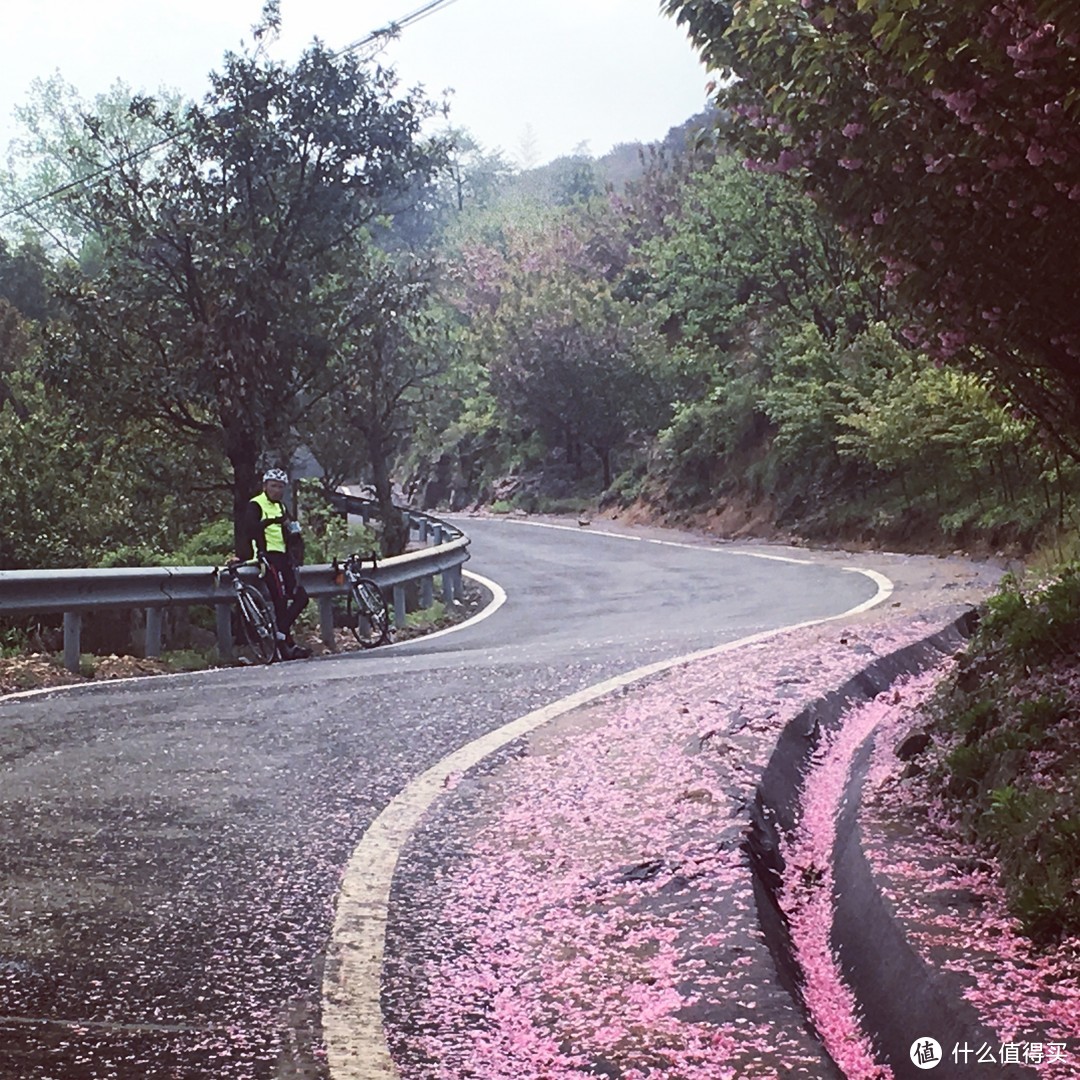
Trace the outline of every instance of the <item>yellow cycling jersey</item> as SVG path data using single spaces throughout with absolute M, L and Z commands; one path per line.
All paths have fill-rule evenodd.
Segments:
M 286 552 L 284 525 L 286 513 L 284 504 L 270 500 L 266 494 L 263 492 L 249 500 L 260 508 L 264 532 L 265 550 L 269 552 Z M 256 554 L 256 542 L 252 544 L 252 557 Z

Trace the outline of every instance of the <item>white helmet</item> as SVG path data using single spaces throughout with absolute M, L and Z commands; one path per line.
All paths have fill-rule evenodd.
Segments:
M 264 484 L 268 481 L 277 481 L 287 485 L 289 480 L 286 472 L 279 468 L 268 468 L 264 473 L 262 479 Z

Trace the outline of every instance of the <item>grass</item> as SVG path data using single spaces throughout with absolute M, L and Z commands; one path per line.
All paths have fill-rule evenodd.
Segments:
M 179 649 L 162 652 L 161 659 L 171 672 L 182 672 L 203 670 L 222 665 L 216 649 L 206 651 L 193 649 Z
M 1080 568 L 1072 564 L 1041 584 L 1027 585 L 1009 576 L 989 603 L 979 629 L 956 672 L 939 691 L 930 708 L 938 734 L 939 758 L 930 778 L 970 837 L 998 858 L 1009 903 L 1028 936 L 1041 945 L 1080 933 L 1080 578 Z
M 406 615 L 406 626 L 412 629 L 425 629 L 437 626 L 446 620 L 448 614 L 445 604 L 436 599 L 430 607 L 416 610 Z

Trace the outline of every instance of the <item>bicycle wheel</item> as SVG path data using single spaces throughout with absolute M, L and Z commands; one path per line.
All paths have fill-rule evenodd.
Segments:
M 276 624 L 273 611 L 267 599 L 254 587 L 245 583 L 238 594 L 239 619 L 235 645 L 238 661 L 247 664 L 270 664 L 277 656 Z
M 377 584 L 369 578 L 359 578 L 349 584 L 347 624 L 361 646 L 365 648 L 370 648 L 383 643 L 387 639 L 389 631 L 389 614 L 386 602 Z

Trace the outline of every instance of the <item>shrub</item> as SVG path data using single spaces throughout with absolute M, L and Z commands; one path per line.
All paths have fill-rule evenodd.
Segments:
M 999 592 L 988 602 L 986 614 L 961 666 L 939 691 L 931 710 L 949 748 L 931 775 L 973 840 L 993 851 L 1002 868 L 1003 884 L 1012 910 L 1032 940 L 1045 944 L 1080 933 L 1080 766 L 1080 748 L 1074 735 L 1080 724 L 1080 661 L 1075 650 L 1080 632 L 1080 574 L 1068 567 L 1047 583 L 1028 588 L 1014 576 L 1005 579 Z

